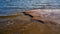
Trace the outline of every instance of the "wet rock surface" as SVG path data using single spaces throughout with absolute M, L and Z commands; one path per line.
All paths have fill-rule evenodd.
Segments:
M 60 25 L 55 23 L 54 21 L 52 22 L 52 21 L 47 20 L 47 18 L 44 17 L 43 15 L 40 15 L 42 12 L 41 13 L 39 12 L 40 10 L 30 10 L 30 11 L 23 12 L 19 14 L 19 15 L 12 18 L 12 16 L 6 17 L 6 16 L 3 18 L 0 17 L 0 34 L 60 34 Z M 46 13 L 47 14 L 47 13 Z M 45 14 L 44 15 L 45 15 Z
M 55 24 L 60 24 L 60 10 L 58 9 L 34 9 L 36 10 L 32 10 L 24 12 L 26 14 L 32 17 L 32 20 L 40 21 L 47 22 L 51 22 Z

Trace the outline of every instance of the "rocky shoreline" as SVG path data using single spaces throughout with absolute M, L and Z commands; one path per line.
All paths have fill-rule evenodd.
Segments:
M 3 17 L 3 18 L 0 18 L 0 34 L 60 34 L 60 26 L 59 23 L 58 24 L 53 21 L 50 21 L 48 20 L 44 17 L 45 16 L 45 14 L 42 14 L 41 16 L 39 12 L 40 10 L 39 9 L 38 10 L 29 10 L 29 11 L 22 12 L 18 16 L 9 16 L 9 17 L 5 16 L 5 18 Z M 49 19 L 51 19 L 49 18 Z M 41 12 L 42 13 L 42 12 Z M 46 15 L 47 15 L 47 14 Z M 13 18 L 12 17 L 13 17 Z

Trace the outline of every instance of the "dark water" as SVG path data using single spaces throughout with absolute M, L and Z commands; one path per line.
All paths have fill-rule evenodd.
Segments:
M 60 9 L 60 0 L 0 0 L 0 16 L 3 16 L 12 14 L 18 12 L 22 12 L 22 10 L 23 10 L 36 9 Z

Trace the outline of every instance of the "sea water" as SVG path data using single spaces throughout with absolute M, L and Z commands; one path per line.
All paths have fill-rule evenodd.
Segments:
M 23 12 L 24 10 L 37 9 L 60 9 L 60 0 L 0 0 L 0 16 L 5 16 L 19 12 Z

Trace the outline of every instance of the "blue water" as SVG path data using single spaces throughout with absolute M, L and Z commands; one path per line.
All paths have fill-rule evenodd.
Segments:
M 0 16 L 4 16 L 14 13 L 18 12 L 22 12 L 23 10 L 36 9 L 60 9 L 60 0 L 0 0 Z

